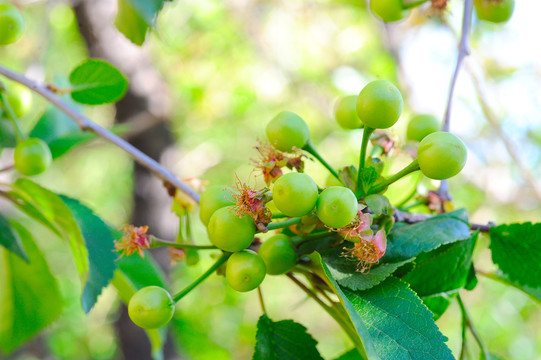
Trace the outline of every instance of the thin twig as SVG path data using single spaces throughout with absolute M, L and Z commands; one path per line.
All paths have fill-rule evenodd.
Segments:
M 466 360 L 467 358 L 467 320 L 463 312 L 462 317 L 462 331 L 461 338 L 462 336 L 461 343 L 461 350 L 459 358 L 459 360 Z
M 116 135 L 95 123 L 80 113 L 71 106 L 67 104 L 45 86 L 39 84 L 18 73 L 12 71 L 0 65 L 0 74 L 27 87 L 42 96 L 75 121 L 83 131 L 90 131 L 110 142 L 127 152 L 138 163 L 152 172 L 155 176 L 178 189 L 186 194 L 195 201 L 199 203 L 199 195 L 185 184 L 179 180 L 171 173 L 150 157 Z
M 446 110 L 443 121 L 442 130 L 448 132 L 450 131 L 450 121 L 455 89 L 459 74 L 464 62 L 465 57 L 470 54 L 469 41 L 471 22 L 472 14 L 473 0 L 464 0 L 464 9 L 462 25 L 462 32 L 458 48 L 458 53 L 457 60 L 450 86 Z M 450 200 L 448 180 L 442 180 L 439 187 L 438 194 L 445 200 Z
M 464 9 L 462 25 L 462 32 L 459 44 L 457 60 L 450 86 L 449 91 L 447 105 L 442 126 L 442 130 L 448 132 L 450 129 L 450 122 L 451 112 L 454 94 L 455 89 L 458 77 L 466 56 L 470 54 L 469 41 L 472 14 L 473 0 L 465 0 L 464 5 Z
M 395 222 L 402 222 L 406 223 L 411 224 L 422 222 L 431 218 L 431 215 L 423 213 L 410 213 L 402 211 L 396 208 L 393 208 L 393 215 Z M 497 225 L 493 222 L 489 222 L 486 224 L 469 223 L 471 230 L 478 230 L 482 232 L 489 232 L 492 227 Z
M 257 289 L 258 293 L 258 295 L 260 303 L 263 313 L 267 313 L 264 301 L 263 295 L 261 289 L 260 285 Z
M 466 70 L 470 75 L 480 103 L 483 113 L 489 124 L 503 143 L 507 151 L 513 160 L 517 168 L 533 191 L 538 200 L 541 201 L 541 191 L 536 178 L 533 174 L 530 169 L 525 166 L 515 145 L 507 134 L 505 134 L 497 117 L 490 107 L 480 81 L 478 77 L 470 67 L 466 66 Z
M 460 296 L 461 295 L 457 295 L 457 300 L 461 310 L 462 314 L 467 326 L 477 342 L 480 348 L 481 352 L 481 360 L 485 360 L 489 354 L 488 350 L 473 323 L 471 317 L 466 308 Z

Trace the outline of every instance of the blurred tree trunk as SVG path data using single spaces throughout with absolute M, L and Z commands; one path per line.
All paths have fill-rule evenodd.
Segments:
M 103 58 L 121 69 L 129 78 L 130 86 L 124 98 L 116 104 L 116 121 L 120 123 L 137 123 L 142 129 L 129 138 L 130 143 L 154 159 L 159 161 L 162 154 L 166 148 L 174 144 L 174 140 L 165 121 L 167 116 L 166 112 L 158 113 L 153 112 L 150 105 L 163 100 L 151 97 L 162 96 L 167 99 L 167 89 L 157 74 L 146 69 L 151 65 L 149 61 L 139 61 L 138 57 L 146 57 L 142 50 L 133 46 L 116 31 L 112 22 L 116 1 L 112 0 L 86 0 L 75 3 L 74 8 L 80 31 L 87 44 L 89 56 Z M 148 225 L 152 233 L 163 238 L 171 237 L 170 230 L 164 229 L 162 213 L 168 210 L 168 195 L 162 184 L 145 169 L 135 163 L 134 170 L 134 208 L 131 216 L 133 225 Z M 133 324 L 129 318 L 124 305 L 118 320 L 115 324 L 124 358 L 131 360 L 150 359 L 150 344 L 146 335 L 142 329 Z M 160 91 L 141 92 L 133 78 L 142 72 L 152 79 L 145 79 L 154 83 L 159 82 Z M 169 260 L 168 252 L 163 250 L 155 256 L 164 269 Z M 176 359 L 171 341 L 168 341 L 165 348 L 165 359 Z M 124 41 L 123 47 L 129 47 L 129 52 L 118 46 L 118 41 Z M 118 36 L 112 39 L 107 38 L 112 33 Z

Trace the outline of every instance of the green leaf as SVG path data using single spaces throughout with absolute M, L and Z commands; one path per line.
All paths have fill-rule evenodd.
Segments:
M 28 254 L 29 263 L 25 262 L 20 257 L 0 248 L 0 349 L 7 353 L 12 351 L 29 339 L 59 316 L 62 310 L 62 300 L 55 277 L 51 273 L 45 259 L 36 245 L 31 235 L 25 228 L 18 224 L 12 223 Z
M 69 79 L 73 87 L 71 94 L 72 99 L 80 103 L 90 105 L 96 105 L 115 102 L 121 99 L 127 90 L 128 86 L 128 81 L 120 71 L 110 64 L 105 61 L 96 59 L 89 59 L 84 62 L 73 70 L 70 75 Z
M 444 294 L 440 296 L 433 296 L 421 298 L 423 302 L 433 314 L 433 319 L 436 320 L 440 318 L 442 314 L 446 311 L 452 300 L 457 294 L 452 294 L 448 295 Z
M 90 267 L 89 268 L 88 280 L 85 285 L 82 296 L 82 302 L 83 310 L 88 313 L 96 302 L 104 287 L 108 285 L 114 274 L 116 267 L 115 261 L 117 256 L 114 250 L 114 237 L 108 226 L 88 208 L 79 203 L 78 201 L 61 195 L 62 201 L 67 205 L 80 228 L 88 251 Z
M 305 327 L 291 320 L 285 320 L 274 322 L 268 318 L 264 313 L 259 319 L 257 327 L 255 352 L 252 359 L 255 360 L 296 360 L 301 359 L 305 360 L 318 359 L 323 359 L 316 348 L 317 341 L 313 339 L 311 335 L 307 333 Z
M 353 349 L 345 353 L 338 358 L 334 359 L 337 360 L 363 360 L 363 359 L 357 350 L 358 349 Z
M 0 116 L 0 148 L 14 148 L 16 145 L 16 139 L 15 132 L 13 126 L 9 120 Z
M 28 214 L 48 227 L 67 241 L 73 254 L 75 263 L 83 283 L 87 281 L 88 265 L 88 254 L 81 231 L 70 210 L 58 195 L 25 178 L 19 178 L 13 185 L 14 191 L 19 198 L 21 204 L 20 208 Z
M 500 271 L 496 271 L 498 272 L 487 274 L 483 274 L 492 279 L 500 282 L 507 285 L 512 286 L 522 291 L 527 294 L 533 299 L 541 303 L 541 287 L 536 287 L 536 288 L 523 285 L 511 280 L 508 276 Z
M 129 0 L 118 0 L 118 10 L 115 22 L 117 29 L 122 33 L 133 43 L 140 46 L 144 43 L 147 33 L 150 28 L 149 24 L 134 8 Z
M 356 263 L 348 258 L 341 256 L 343 250 L 340 248 L 334 248 L 322 254 L 322 257 L 329 271 L 332 278 L 337 281 L 340 286 L 344 286 L 354 290 L 365 290 L 377 285 L 388 277 L 397 269 L 408 262 L 412 261 L 412 258 L 401 262 L 393 263 L 380 264 L 371 268 L 368 272 L 364 273 L 358 272 L 355 267 Z
M 464 287 L 467 281 L 471 266 L 471 261 L 472 253 L 478 236 L 478 232 L 468 239 L 444 245 L 434 250 L 427 253 L 422 253 L 418 255 L 415 261 L 416 267 L 401 279 L 410 284 L 410 288 L 417 293 L 421 297 L 444 293 L 455 292 Z
M 466 283 L 464 287 L 465 289 L 470 291 L 474 289 L 477 285 L 478 284 L 478 280 L 476 274 L 475 268 L 473 262 L 472 262 L 470 266 L 470 269 L 467 278 Z
M 465 239 L 470 237 L 470 231 L 467 218 L 467 212 L 462 209 L 433 217 L 421 222 L 409 225 L 395 226 L 391 231 L 387 239 L 387 250 L 381 262 L 396 262 L 412 258 L 421 252 L 427 252 L 436 248 L 442 245 Z
M 541 288 L 541 224 L 524 223 L 520 224 L 501 225 L 490 229 L 490 247 L 492 251 L 492 260 L 509 279 L 519 284 L 535 288 Z
M 133 255 L 135 256 L 124 256 L 117 260 L 117 265 L 120 270 L 129 280 L 136 289 L 140 289 L 147 286 L 159 286 L 167 289 L 167 283 L 165 276 L 156 262 L 149 256 L 142 257 Z
M 18 256 L 22 259 L 27 262 L 29 261 L 28 257 L 20 240 L 17 233 L 13 229 L 9 222 L 4 216 L 0 214 L 0 245 Z
M 31 137 L 36 137 L 45 141 L 48 145 L 54 159 L 64 154 L 74 147 L 97 137 L 95 134 L 88 132 L 83 132 L 75 122 L 61 111 L 53 106 L 49 106 L 32 130 L 29 135 Z
M 364 200 L 367 205 L 373 212 L 375 216 L 387 215 L 392 211 L 392 207 L 387 197 L 377 194 L 373 194 L 365 197 Z
M 354 291 L 344 288 L 343 292 L 367 328 L 377 353 L 382 360 L 423 359 L 454 359 L 451 352 L 445 343 L 446 339 L 440 332 L 434 321 L 430 312 L 413 291 L 408 288 L 407 284 L 396 278 L 390 277 L 379 285 L 363 292 Z
M 127 0 L 133 7 L 133 8 L 146 22 L 149 26 L 154 26 L 157 16 L 159 12 L 162 8 L 164 4 L 165 0 Z

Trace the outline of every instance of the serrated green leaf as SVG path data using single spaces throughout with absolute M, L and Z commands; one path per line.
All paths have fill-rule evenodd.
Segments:
M 20 178 L 14 183 L 12 188 L 19 198 L 22 205 L 19 207 L 28 214 L 44 224 L 67 241 L 73 254 L 75 263 L 80 275 L 81 280 L 84 284 L 87 280 L 88 268 L 88 254 L 81 231 L 70 210 L 58 195 L 25 178 Z
M 150 28 L 149 24 L 134 8 L 129 0 L 118 0 L 118 12 L 115 21 L 115 25 L 120 32 L 122 33 L 133 43 L 140 46 L 144 43 L 147 33 Z
M 541 288 L 541 255 L 541 223 L 534 224 L 529 223 L 518 224 L 502 225 L 490 228 L 490 247 L 492 251 L 492 260 L 509 279 L 519 284 L 535 288 Z
M 4 352 L 9 353 L 32 337 L 59 316 L 62 310 L 62 300 L 55 277 L 51 273 L 45 259 L 36 245 L 31 235 L 25 228 L 18 224 L 12 223 L 28 254 L 29 262 L 27 263 L 12 253 L 0 248 L 0 349 Z
M 413 291 L 408 288 L 407 284 L 396 278 L 390 277 L 381 284 L 366 291 L 358 292 L 343 288 L 344 294 L 366 326 L 374 344 L 376 351 L 382 360 L 439 359 L 454 359 L 451 352 L 445 343 L 446 339 L 440 332 L 433 319 L 431 313 Z
M 341 256 L 343 249 L 334 248 L 326 252 L 322 253 L 322 258 L 326 265 L 333 279 L 337 281 L 340 286 L 344 286 L 354 290 L 365 290 L 377 285 L 392 274 L 396 269 L 413 260 L 411 259 L 400 262 L 392 263 L 380 264 L 371 268 L 368 272 L 364 273 L 358 272 L 355 267 L 356 263 L 348 258 Z
M 71 94 L 72 99 L 80 103 L 90 105 L 96 105 L 115 102 L 121 99 L 127 91 L 128 85 L 128 81 L 124 75 L 115 67 L 105 61 L 97 59 L 90 59 L 77 66 L 71 73 L 69 79 L 73 88 Z
M 296 360 L 300 359 L 307 360 L 323 360 L 316 347 L 317 341 L 313 339 L 311 335 L 307 333 L 305 327 L 291 320 L 285 320 L 274 322 L 268 318 L 264 313 L 259 319 L 257 324 L 256 343 L 255 350 L 252 360 Z
M 88 251 L 89 267 L 88 280 L 85 284 L 82 296 L 82 306 L 84 311 L 88 313 L 96 302 L 104 287 L 108 285 L 114 274 L 116 267 L 115 259 L 118 257 L 114 251 L 114 237 L 108 226 L 97 216 L 91 210 L 75 200 L 65 196 L 59 196 L 65 204 L 66 204 L 80 228 Z
M 372 194 L 365 197 L 364 200 L 368 207 L 371 209 L 375 216 L 387 215 L 392 211 L 392 207 L 387 197 L 377 194 Z
M 395 262 L 409 259 L 422 252 L 427 252 L 437 248 L 442 245 L 465 239 L 470 237 L 470 229 L 468 223 L 466 210 L 459 210 L 435 216 L 424 221 L 409 225 L 395 226 L 391 231 L 387 239 L 387 250 L 381 262 Z
M 17 233 L 13 229 L 11 225 L 8 221 L 4 216 L 0 214 L 0 245 L 18 256 L 25 261 L 28 262 L 29 260 L 27 255 Z
M 498 270 L 497 272 L 489 274 L 483 274 L 487 277 L 500 282 L 507 285 L 512 286 L 522 291 L 527 294 L 533 299 L 541 303 L 541 287 L 537 287 L 535 288 L 520 284 L 516 282 L 511 280 L 507 275 Z
M 356 349 L 353 349 L 345 353 L 339 357 L 334 360 L 364 360 Z
M 478 232 L 468 239 L 444 245 L 436 249 L 426 253 L 422 253 L 417 256 L 415 262 L 416 265 L 414 269 L 401 279 L 410 284 L 410 288 L 422 297 L 457 291 L 465 286 L 471 266 L 471 261 L 472 253 L 478 236 Z

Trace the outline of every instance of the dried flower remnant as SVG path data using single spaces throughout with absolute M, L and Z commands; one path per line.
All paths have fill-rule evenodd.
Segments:
M 374 134 L 370 140 L 373 146 L 381 147 L 382 156 L 390 155 L 390 154 L 394 148 L 396 143 L 394 139 L 390 136 L 388 132 L 377 130 Z
M 272 221 L 272 212 L 265 206 L 268 200 L 268 196 L 266 193 L 270 190 L 267 188 L 256 190 L 252 189 L 250 186 L 242 182 L 237 178 L 235 189 L 232 193 L 233 198 L 237 201 L 234 207 L 235 214 L 240 217 L 248 215 L 254 220 L 255 224 L 259 231 L 263 232 L 267 231 L 266 225 Z
M 186 253 L 184 249 L 170 247 L 169 249 L 171 264 L 171 266 L 173 266 L 178 262 L 180 262 L 184 260 L 186 256 Z
M 370 227 L 372 224 L 373 219 L 371 214 L 362 213 L 360 210 L 358 213 L 356 220 L 349 225 L 343 228 L 337 230 L 337 232 L 343 236 L 347 240 L 354 242 L 359 242 L 364 237 L 372 235 L 372 231 Z
M 129 256 L 136 252 L 142 257 L 144 257 L 143 249 L 151 247 L 151 239 L 149 234 L 147 236 L 148 226 L 144 226 L 138 227 L 131 225 L 125 225 L 122 229 L 124 233 L 123 237 L 119 241 L 115 241 L 115 250 L 121 253 L 121 256 L 125 255 Z
M 271 144 L 266 144 L 258 140 L 259 145 L 255 147 L 259 153 L 259 158 L 253 160 L 257 169 L 258 168 L 262 170 L 265 182 L 268 186 L 283 174 L 281 168 L 286 167 L 290 169 L 295 169 L 301 172 L 304 168 L 304 163 L 302 159 L 304 155 L 297 150 L 289 155 L 276 149 Z
M 384 230 L 380 230 L 374 235 L 370 235 L 362 237 L 359 242 L 354 243 L 353 247 L 349 248 L 345 247 L 342 256 L 357 262 L 356 267 L 356 271 L 363 273 L 368 272 L 373 265 L 378 263 L 381 258 L 385 253 L 387 244 L 386 234 Z

